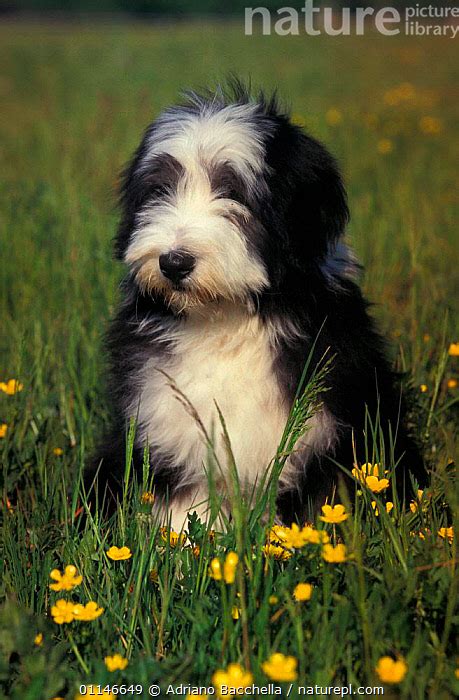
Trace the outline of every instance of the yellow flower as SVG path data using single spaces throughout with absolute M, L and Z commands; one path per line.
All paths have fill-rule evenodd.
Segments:
M 281 534 L 281 541 L 287 549 L 301 548 L 307 544 L 306 528 L 300 529 L 296 523 L 292 523 L 291 528 L 284 528 L 284 530 Z
M 55 447 L 54 449 L 53 447 L 53 454 L 56 456 L 62 456 L 63 452 L 63 449 L 59 447 Z
M 324 530 L 318 530 L 313 528 L 307 525 L 302 531 L 305 538 L 307 544 L 327 544 L 329 541 L 329 537 L 328 533 Z
M 2 391 L 8 395 L 14 395 L 19 392 L 23 390 L 23 384 L 15 379 L 11 379 L 6 382 L 0 382 L 0 391 Z
M 57 569 L 52 570 L 50 574 L 50 578 L 57 582 L 49 585 L 50 588 L 55 591 L 59 591 L 64 590 L 69 591 L 80 584 L 82 581 L 82 576 L 77 574 L 77 570 L 75 566 L 71 565 L 66 566 L 63 574 Z
M 109 672 L 113 672 L 117 670 L 123 670 L 127 667 L 128 663 L 128 659 L 124 658 L 118 652 L 112 656 L 106 656 L 104 659 L 105 664 Z
M 210 563 L 209 572 L 209 576 L 215 580 L 220 581 L 223 577 L 221 563 L 218 558 L 213 558 Z
M 428 388 L 426 384 L 421 384 L 420 387 L 420 391 L 423 393 L 427 392 L 427 390 Z
M 216 690 L 217 697 L 222 698 L 228 695 L 244 695 L 244 688 L 253 684 L 253 676 L 251 672 L 245 670 L 239 663 L 230 663 L 226 670 L 221 669 L 216 671 L 212 677 L 212 682 Z
M 322 556 L 325 561 L 329 563 L 341 563 L 346 561 L 346 548 L 344 544 L 338 544 L 334 547 L 330 544 L 324 544 L 322 551 Z
M 188 693 L 186 697 L 186 700 L 192 700 L 197 697 L 202 699 L 203 700 L 208 700 L 209 696 L 207 694 L 193 693 Z
M 416 92 L 414 86 L 410 83 L 406 82 L 392 89 L 387 91 L 384 96 L 384 100 L 386 104 L 390 106 L 394 106 L 398 104 L 403 101 L 407 101 L 412 100 L 416 97 Z
M 231 615 L 234 620 L 238 620 L 240 616 L 240 609 L 236 606 L 232 606 Z
M 455 343 L 451 343 L 448 350 L 448 354 L 451 356 L 459 356 L 459 342 Z
M 415 513 L 418 509 L 418 507 L 423 498 L 423 495 L 424 491 L 419 489 L 417 491 L 417 497 L 416 501 L 412 501 L 410 504 L 410 509 L 412 513 Z
M 393 142 L 389 139 L 385 138 L 378 141 L 377 148 L 378 153 L 382 155 L 386 155 L 392 152 L 393 150 Z
M 388 656 L 382 656 L 379 660 L 375 669 L 377 674 L 381 681 L 388 684 L 393 684 L 401 682 L 407 673 L 408 667 L 404 659 L 401 657 L 395 660 Z
M 104 608 L 100 608 L 96 602 L 90 600 L 85 606 L 81 604 L 73 604 L 73 615 L 75 620 L 84 621 L 92 621 L 99 617 L 104 611 Z
M 51 614 L 55 623 L 58 624 L 69 623 L 73 621 L 74 617 L 74 613 L 73 612 L 76 604 L 71 601 L 67 601 L 63 599 L 59 599 L 54 606 L 51 607 Z
M 391 512 L 394 506 L 393 502 L 388 501 L 385 505 L 386 512 L 389 513 Z M 371 501 L 371 505 L 375 513 L 375 516 L 379 516 L 379 510 L 378 510 L 376 501 Z
M 306 127 L 306 121 L 305 119 L 302 115 L 295 113 L 293 115 L 292 113 L 290 120 L 292 124 L 302 127 Z
M 278 603 L 279 601 L 278 597 L 275 595 L 270 595 L 268 599 L 268 602 L 270 605 L 274 605 Z
M 43 642 L 43 635 L 41 632 L 37 634 L 34 639 L 34 644 L 37 646 L 41 646 Z
M 296 681 L 297 677 L 297 667 L 298 663 L 296 658 L 292 656 L 286 656 L 281 653 L 274 653 L 261 665 L 263 672 L 267 675 L 270 680 L 282 682 Z
M 131 550 L 126 546 L 122 546 L 120 549 L 116 546 L 111 546 L 106 553 L 109 558 L 115 561 L 126 560 L 132 557 Z
M 161 536 L 164 542 L 169 542 L 169 547 L 174 548 L 179 546 L 183 546 L 186 542 L 187 536 L 183 533 L 176 533 L 173 529 L 169 529 L 163 526 L 160 530 Z
M 384 490 L 388 488 L 389 482 L 387 478 L 379 479 L 374 476 L 368 476 L 365 480 L 366 484 L 369 489 L 375 493 L 379 493 Z
M 327 504 L 322 507 L 323 516 L 320 516 L 320 520 L 327 523 L 340 523 L 346 520 L 350 516 L 345 513 L 345 506 L 341 504 L 338 504 L 333 507 Z
M 428 116 L 420 118 L 419 127 L 422 133 L 426 134 L 431 135 L 437 134 L 441 132 L 443 127 L 442 122 L 440 119 Z
M 326 113 L 325 117 L 327 123 L 331 126 L 337 126 L 342 122 L 343 118 L 342 114 L 339 110 L 335 108 L 330 108 Z
M 389 485 L 389 480 L 385 478 L 379 479 L 379 465 L 377 464 L 366 463 L 359 468 L 355 466 L 352 470 L 353 476 L 367 486 L 372 492 L 378 493 L 386 489 Z
M 293 593 L 294 597 L 297 601 L 307 601 L 311 599 L 312 594 L 313 590 L 313 586 L 308 583 L 300 583 L 295 586 Z
M 453 389 L 457 387 L 458 383 L 456 379 L 449 379 L 447 383 L 447 387 L 450 389 Z
M 450 543 L 453 541 L 454 535 L 453 527 L 449 527 L 443 527 L 438 530 L 438 535 L 443 538 L 448 540 Z
M 6 436 L 7 431 L 8 427 L 7 424 L 0 424 L 0 438 L 5 438 Z
M 239 560 L 238 555 L 232 551 L 227 554 L 223 568 L 223 576 L 226 583 L 230 584 L 234 583 L 237 566 Z
M 265 557 L 272 557 L 277 560 L 283 561 L 288 559 L 292 557 L 292 553 L 283 547 L 282 546 L 269 543 L 263 546 L 262 550 Z
M 151 492 L 147 491 L 142 493 L 141 498 L 141 503 L 145 505 L 153 505 L 155 501 L 155 495 Z

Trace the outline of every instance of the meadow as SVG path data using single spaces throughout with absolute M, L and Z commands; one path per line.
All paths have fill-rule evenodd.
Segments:
M 0 450 L 2 466 L 0 592 L 0 697 L 16 700 L 80 699 L 80 684 L 95 684 L 86 697 L 149 697 L 148 686 L 158 683 L 165 698 L 167 685 L 252 685 L 280 687 L 284 696 L 298 697 L 297 685 L 382 687 L 385 697 L 441 700 L 454 697 L 459 690 L 457 635 L 457 543 L 454 535 L 458 498 L 454 477 L 455 426 L 459 372 L 457 314 L 457 180 L 454 147 L 457 142 L 457 72 L 453 40 L 391 37 L 245 37 L 238 23 L 194 23 L 161 26 L 108 24 L 40 25 L 4 24 L 0 29 L 1 254 Z M 413 503 L 399 503 L 392 489 L 390 450 L 381 451 L 376 430 L 370 454 L 389 484 L 377 492 L 360 472 L 357 495 L 338 493 L 334 502 L 345 506 L 313 524 L 268 532 L 259 516 L 266 504 L 261 493 L 251 505 L 235 495 L 235 518 L 223 535 L 192 519 L 187 540 L 160 530 L 151 517 L 151 478 L 127 488 L 117 515 L 109 522 L 96 513 L 78 526 L 85 499 L 79 487 L 81 472 L 109 413 L 104 402 L 102 336 L 113 311 L 122 270 L 110 254 L 117 219 L 115 194 L 120 171 L 150 120 L 185 87 L 213 84 L 231 71 L 279 92 L 290 104 L 294 119 L 326 143 L 342 163 L 352 216 L 348 237 L 365 269 L 361 284 L 374 305 L 373 312 L 392 344 L 394 366 L 404 373 L 413 430 L 421 441 L 432 475 L 432 485 Z M 301 429 L 305 403 L 293 415 L 292 431 Z

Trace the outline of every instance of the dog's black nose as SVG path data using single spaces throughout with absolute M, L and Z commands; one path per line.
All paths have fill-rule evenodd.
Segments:
M 191 272 L 194 269 L 196 261 L 194 256 L 183 251 L 177 250 L 159 255 L 159 264 L 162 274 L 173 282 L 177 282 L 186 278 Z

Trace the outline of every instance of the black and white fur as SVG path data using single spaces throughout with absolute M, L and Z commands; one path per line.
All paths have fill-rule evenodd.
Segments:
M 317 507 L 332 493 L 340 472 L 336 462 L 351 470 L 356 452 L 358 461 L 365 462 L 365 409 L 374 419 L 378 409 L 383 430 L 397 435 L 398 479 L 409 487 L 408 469 L 420 483 L 423 479 L 423 464 L 405 429 L 399 391 L 385 355 L 384 344 L 367 312 L 367 304 L 354 280 L 357 265 L 342 238 L 349 217 L 345 191 L 335 160 L 322 145 L 289 121 L 274 99 L 253 98 L 239 86 L 229 99 L 222 91 L 202 96 L 191 94 L 184 105 L 168 109 L 149 126 L 125 174 L 121 195 L 122 217 L 116 243 L 117 256 L 129 267 L 122 288 L 122 302 L 107 339 L 111 360 L 112 427 L 88 476 L 88 485 L 98 470 L 100 492 L 106 485 L 114 496 L 118 495 L 124 471 L 126 423 L 134 416 L 138 424 L 133 466 L 141 469 L 143 448 L 148 445 L 157 498 L 156 507 L 169 503 L 172 526 L 179 531 L 186 523 L 187 513 L 194 510 L 205 520 L 208 504 L 206 464 L 209 451 L 198 422 L 214 437 L 216 451 L 222 465 L 227 463 L 216 402 L 225 419 L 241 482 L 250 490 L 268 469 L 280 440 L 307 357 L 317 338 L 311 370 L 328 350 L 334 357 L 321 405 L 280 477 L 279 517 L 286 522 L 304 518 L 308 501 Z M 200 420 L 181 401 L 170 380 L 189 401 Z M 166 267 L 178 259 L 178 273 Z

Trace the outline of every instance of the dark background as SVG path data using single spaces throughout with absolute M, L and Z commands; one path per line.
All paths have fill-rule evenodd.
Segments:
M 267 7 L 273 11 L 286 6 L 300 9 L 305 3 L 293 0 L 176 0 L 172 2 L 168 0 L 0 0 L 0 11 L 7 12 L 32 12 L 36 13 L 45 12 L 73 13 L 90 12 L 104 12 L 138 14 L 190 15 L 195 14 L 208 14 L 239 15 L 243 12 L 245 7 Z M 314 7 L 324 6 L 340 8 L 345 7 L 353 8 L 360 7 L 394 7 L 401 8 L 415 5 L 416 1 L 397 0 L 330 0 L 315 0 Z M 430 0 L 426 0 L 419 5 L 430 5 Z M 441 6 L 453 4 L 446 0 Z

